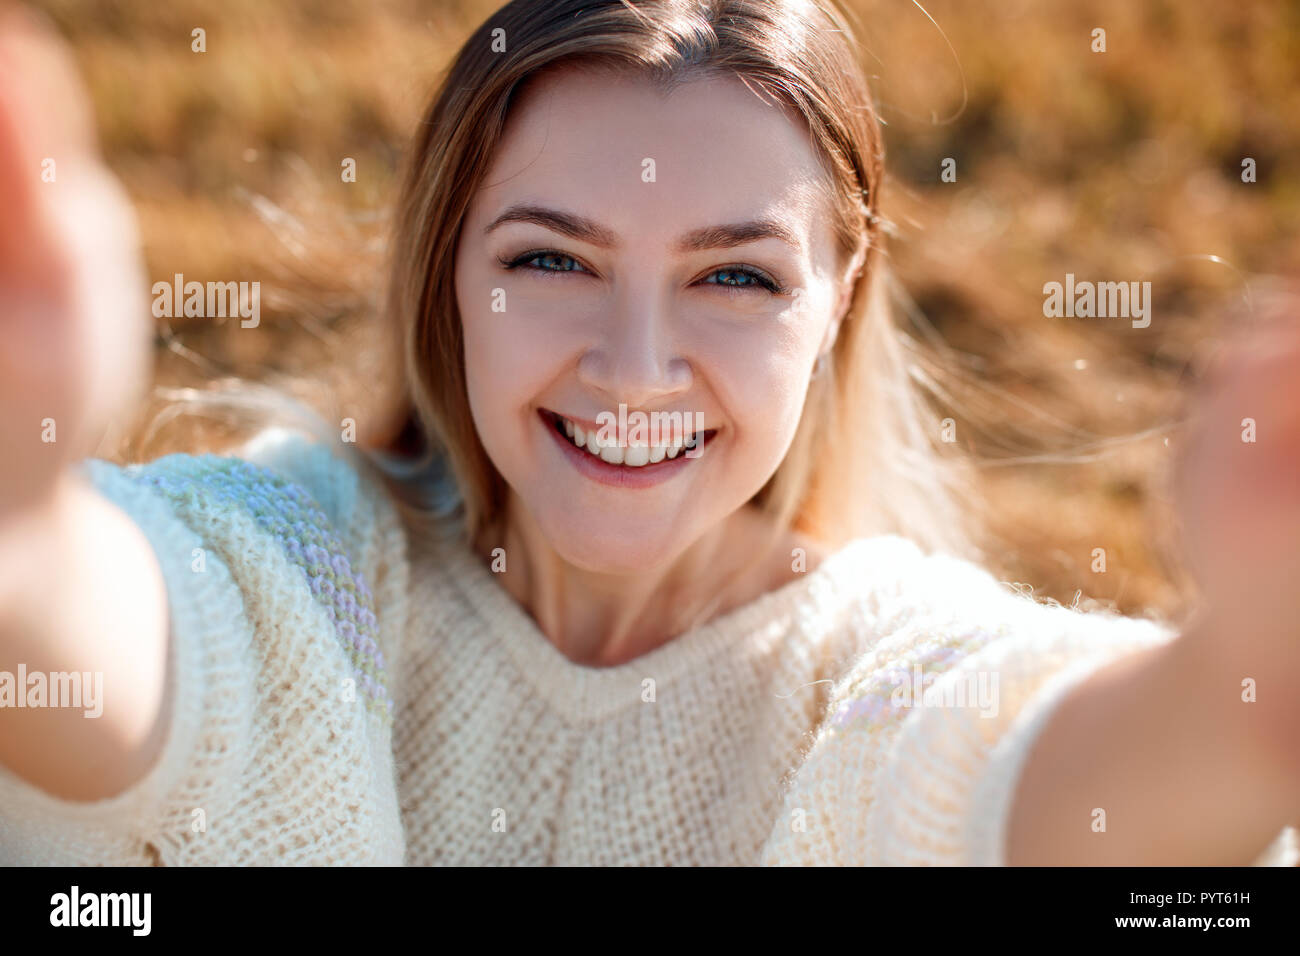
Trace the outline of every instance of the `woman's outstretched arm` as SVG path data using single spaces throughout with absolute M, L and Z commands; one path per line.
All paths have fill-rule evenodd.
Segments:
M 1101 670 L 1062 701 L 1031 748 L 1008 819 L 1006 857 L 1008 865 L 1246 865 L 1258 857 L 1282 827 L 1293 823 L 1300 805 L 1300 760 L 1294 741 L 1286 747 L 1288 719 L 1294 728 L 1294 705 L 1275 696 L 1295 694 L 1288 683 L 1263 677 L 1257 703 L 1243 702 L 1241 681 L 1201 652 L 1202 635 L 1186 635 L 1167 645 L 1137 652 Z
M 61 47 L 28 24 L 0 15 L 0 449 L 0 698 L 8 675 L 45 675 L 90 686 L 79 707 L 0 707 L 0 864 L 95 865 L 274 863 L 401 863 L 404 852 L 392 743 L 394 659 L 405 627 L 407 578 L 404 531 L 386 490 L 342 450 L 277 429 L 264 432 L 233 456 L 178 454 L 123 468 L 93 457 L 108 424 L 128 422 L 148 379 L 152 323 L 133 216 L 120 187 L 95 157 L 88 110 Z
M 1010 864 L 1228 865 L 1249 863 L 1281 827 L 1300 817 L 1300 632 L 1294 601 L 1300 568 L 1300 333 L 1293 318 L 1256 335 L 1222 370 L 1194 420 L 1177 486 L 1187 553 L 1206 600 L 1199 623 L 1179 639 L 1101 669 L 1061 701 L 1028 755 L 1008 823 L 1007 852 Z M 1105 830 L 1097 829 L 1098 811 L 1104 811 Z
M 1192 422 L 1178 484 L 1182 539 L 1202 592 L 1202 607 L 1181 635 L 1164 623 L 1039 603 L 1005 586 L 978 566 L 894 539 L 881 542 L 860 570 L 864 590 L 848 626 L 865 651 L 834 677 L 823 721 L 789 786 L 763 854 L 767 863 L 875 865 L 1156 865 L 1294 862 L 1293 830 L 1300 806 L 1300 650 L 1294 607 L 1300 564 L 1300 404 L 1294 370 L 1300 367 L 1300 329 L 1282 324 L 1261 338 L 1263 346 L 1230 362 Z
M 127 516 L 81 479 L 65 475 L 47 502 L 7 517 L 0 538 L 0 577 L 5 591 L 0 603 L 0 670 L 15 676 L 15 698 L 0 708 L 0 765 L 59 798 L 88 801 L 117 795 L 143 777 L 160 754 L 170 714 L 167 603 L 162 576 L 145 536 Z M 81 706 L 52 706 L 56 674 L 77 674 Z M 16 684 L 21 672 L 29 683 L 36 674 L 45 686 L 45 706 L 32 707 L 33 688 Z M 24 695 L 27 706 L 17 706 L 17 695 Z
M 159 755 L 169 712 L 167 599 L 162 576 L 146 538 L 132 522 L 77 473 L 73 466 L 92 452 L 110 422 L 129 416 L 148 378 L 149 315 L 133 214 L 121 188 L 97 158 L 91 113 L 65 49 L 19 10 L 0 11 L 0 233 L 0 592 L 0 671 L 9 673 L 13 696 L 0 710 L 0 765 L 58 797 L 85 801 L 116 795 L 142 777 Z M 33 688 L 17 684 L 20 675 L 79 673 L 87 695 L 101 698 L 88 707 L 17 706 L 40 700 Z

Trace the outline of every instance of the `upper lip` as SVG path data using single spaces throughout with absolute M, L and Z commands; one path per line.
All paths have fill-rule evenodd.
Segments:
M 594 421 L 564 413 L 557 412 L 549 409 L 542 409 L 548 413 L 567 420 L 583 428 L 584 432 L 599 431 L 603 426 Z M 692 434 L 697 430 L 690 426 L 695 413 L 682 411 L 672 412 L 661 410 L 654 412 L 641 412 L 648 418 L 653 414 L 664 416 L 674 415 L 679 416 L 686 429 L 686 434 Z M 716 429 L 707 427 L 699 430 L 701 434 L 713 431 Z M 630 411 L 626 414 L 630 423 L 633 419 L 634 411 Z M 614 424 L 617 425 L 617 412 L 610 412 L 614 417 Z

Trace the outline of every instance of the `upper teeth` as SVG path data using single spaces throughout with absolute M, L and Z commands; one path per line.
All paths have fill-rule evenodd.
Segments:
M 617 441 L 602 442 L 597 430 L 587 430 L 566 418 L 561 418 L 566 433 L 576 446 L 608 463 L 637 467 L 660 462 L 665 458 L 673 459 L 685 448 L 693 448 L 696 440 L 695 434 L 683 438 L 680 434 L 669 441 L 656 444 L 628 440 L 626 446 L 618 444 Z

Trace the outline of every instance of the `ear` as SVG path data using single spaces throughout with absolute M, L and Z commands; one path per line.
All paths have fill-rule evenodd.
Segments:
M 836 299 L 832 320 L 829 325 L 819 353 L 826 354 L 833 348 L 840 326 L 851 303 L 852 297 L 865 265 L 869 240 L 864 237 L 851 261 L 839 278 L 839 289 Z
M 848 308 L 853 293 L 864 270 L 870 243 L 869 237 L 865 235 L 861 239 L 852 259 L 845 269 L 840 278 L 840 289 L 835 312 L 836 322 L 842 320 Z
M 818 356 L 828 355 L 833 349 L 841 322 L 841 318 L 837 314 L 828 325 L 826 332 L 819 347 Z

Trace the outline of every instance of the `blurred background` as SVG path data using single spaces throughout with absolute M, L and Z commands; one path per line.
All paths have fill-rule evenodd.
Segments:
M 902 321 L 920 343 L 919 370 L 937 386 L 936 420 L 953 418 L 957 446 L 972 456 L 988 563 L 1002 578 L 1029 584 L 1040 597 L 1137 613 L 1175 613 L 1188 599 L 1188 583 L 1174 556 L 1165 487 L 1185 403 L 1215 349 L 1249 322 L 1300 265 L 1300 3 L 1284 0 L 924 0 L 848 0 L 861 22 L 865 62 L 886 122 L 888 180 L 883 203 L 894 233 L 889 256 L 915 307 Z M 398 378 L 370 320 L 382 291 L 382 232 L 403 145 L 455 49 L 500 4 L 484 0 L 42 0 L 36 2 L 69 41 L 91 92 L 106 160 L 127 187 L 141 218 L 149 280 L 261 281 L 261 325 L 255 335 L 234 320 L 159 319 L 156 375 L 163 388 L 199 387 L 234 375 L 300 382 L 303 396 L 330 396 L 382 424 Z M 1071 272 L 1080 280 L 1152 282 L 1152 321 L 1144 330 L 1121 319 L 1051 319 L 1043 317 L 1043 285 Z M 223 430 L 187 418 L 140 429 L 118 457 L 141 459 L 223 437 Z M 341 181 L 343 159 L 356 160 L 356 182 Z M 940 180 L 944 159 L 955 159 L 956 182 Z M 1255 183 L 1241 181 L 1245 158 L 1255 160 Z M 1105 29 L 1106 52 L 1093 52 L 1096 28 Z M 195 29 L 203 29 L 206 53 L 193 52 Z

